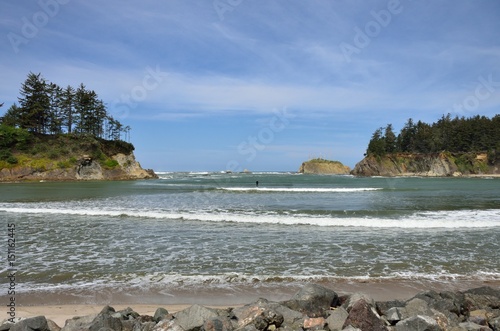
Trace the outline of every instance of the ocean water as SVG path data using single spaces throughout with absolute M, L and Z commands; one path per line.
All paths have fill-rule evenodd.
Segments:
M 181 302 L 201 296 L 235 299 L 245 293 L 267 293 L 294 289 L 310 281 L 331 285 L 356 282 L 398 281 L 425 282 L 500 282 L 500 179 L 488 178 L 360 178 L 349 176 L 328 176 L 281 173 L 228 174 L 224 173 L 176 173 L 160 172 L 160 179 L 146 181 L 0 184 L 0 224 L 5 240 L 1 261 L 2 277 L 8 273 L 7 248 L 8 224 L 15 224 L 17 294 L 27 298 L 51 296 L 75 302 L 139 301 L 143 298 L 160 302 Z M 0 296 L 7 296 L 8 286 L 2 286 Z

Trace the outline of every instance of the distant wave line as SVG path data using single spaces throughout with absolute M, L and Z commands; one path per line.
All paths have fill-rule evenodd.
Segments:
M 341 193 L 352 192 L 373 191 L 382 190 L 382 188 L 288 188 L 254 187 L 222 187 L 218 189 L 227 191 L 246 192 L 253 192 L 251 191 L 260 192 L 294 192 L 301 193 L 299 192 L 308 193 L 316 192 L 321 193 L 334 192 Z

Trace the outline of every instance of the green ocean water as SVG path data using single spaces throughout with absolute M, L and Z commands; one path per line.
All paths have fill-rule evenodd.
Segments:
M 19 291 L 26 294 L 41 293 L 83 295 L 89 291 L 128 291 L 135 294 L 152 293 L 168 297 L 181 289 L 192 291 L 210 288 L 236 292 L 242 287 L 267 289 L 279 286 L 295 285 L 310 281 L 326 282 L 377 280 L 500 281 L 500 179 L 486 178 L 359 178 L 348 176 L 328 176 L 274 173 L 232 174 L 208 173 L 160 173 L 160 179 L 146 181 L 2 184 L 0 188 L 0 225 L 3 230 L 7 249 L 8 224 L 15 224 L 16 246 L 15 269 L 20 280 Z M 2 257 L 2 277 L 9 269 L 6 253 Z M 6 288 L 1 288 L 0 295 L 6 295 Z

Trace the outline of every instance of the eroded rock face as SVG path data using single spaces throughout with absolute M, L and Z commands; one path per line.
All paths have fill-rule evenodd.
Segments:
M 345 175 L 350 173 L 350 168 L 337 161 L 317 160 L 313 160 L 302 163 L 299 169 L 299 173 L 312 174 L 332 174 Z
M 102 166 L 99 161 L 94 159 L 88 155 L 81 155 L 75 165 L 70 167 L 62 168 L 58 166 L 57 162 L 50 163 L 43 167 L 38 168 L 25 166 L 17 166 L 9 169 L 5 168 L 0 170 L 0 181 L 39 181 L 43 180 L 50 181 L 98 180 L 118 180 L 147 179 L 158 178 L 154 171 L 149 169 L 143 169 L 139 163 L 137 162 L 133 153 L 127 155 L 119 153 L 110 158 L 118 163 L 115 167 L 109 169 Z
M 390 154 L 378 157 L 374 156 L 367 156 L 356 165 L 350 174 L 358 176 L 423 176 L 432 177 L 459 176 L 471 174 L 499 174 L 499 168 L 488 164 L 484 158 L 474 158 L 475 153 L 453 155 L 448 153 L 420 154 L 415 153 L 403 153 L 399 154 Z M 465 154 L 470 160 L 469 166 L 470 170 L 462 174 L 455 160 Z

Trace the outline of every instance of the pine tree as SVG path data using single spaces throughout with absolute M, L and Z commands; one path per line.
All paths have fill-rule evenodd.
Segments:
M 36 74 L 30 72 L 26 80 L 23 84 L 20 91 L 21 97 L 18 99 L 20 106 L 19 126 L 33 132 L 40 133 L 45 133 L 47 127 L 49 114 L 48 113 L 50 106 L 50 99 L 49 99 L 47 83 L 40 73 Z
M 384 137 L 385 141 L 385 151 L 388 153 L 394 153 L 396 150 L 397 144 L 396 146 L 397 139 L 395 134 L 393 131 L 392 124 L 388 124 L 385 129 Z

